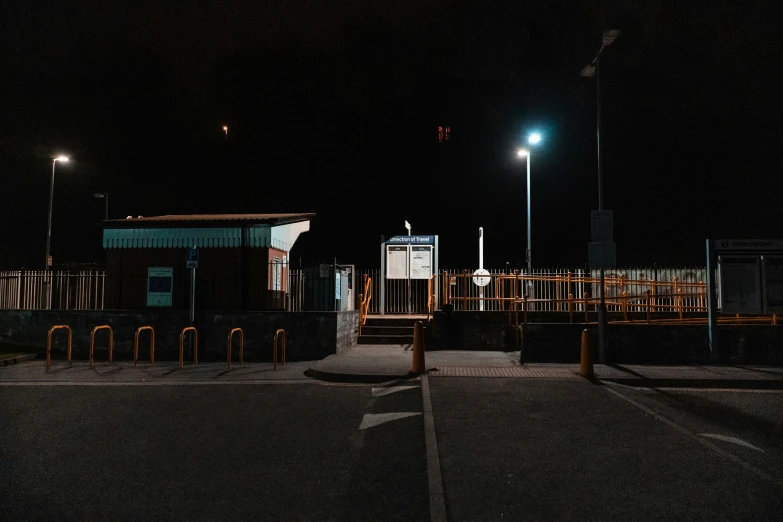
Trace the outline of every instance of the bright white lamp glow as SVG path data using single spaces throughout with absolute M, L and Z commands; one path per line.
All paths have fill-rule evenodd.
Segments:
M 538 133 L 533 133 L 529 136 L 528 141 L 531 144 L 536 144 L 540 142 L 541 140 L 541 135 Z
M 59 161 L 65 163 L 69 161 L 69 158 L 66 156 L 57 156 L 59 157 L 55 158 L 55 161 Z
M 527 156 L 528 155 L 528 151 L 525 149 L 519 149 L 517 152 L 517 156 L 521 158 L 523 158 Z

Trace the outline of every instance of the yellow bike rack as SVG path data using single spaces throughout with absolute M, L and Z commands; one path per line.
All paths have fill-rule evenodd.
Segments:
M 109 339 L 108 358 L 109 362 L 112 362 L 113 346 L 113 329 L 108 325 L 101 325 L 95 327 L 92 331 L 90 337 L 90 367 L 93 368 L 94 358 L 94 341 L 96 332 L 103 330 L 109 330 Z
M 70 364 L 72 353 L 72 331 L 70 327 L 66 325 L 55 325 L 50 328 L 47 335 L 46 363 L 46 370 L 48 370 L 50 366 L 50 355 L 52 342 L 53 332 L 59 329 L 64 329 L 68 331 L 68 339 L 67 360 Z
M 243 365 L 243 358 L 244 336 L 242 328 L 234 328 L 228 333 L 227 354 L 227 369 L 231 369 L 232 349 L 232 344 L 233 334 L 238 332 L 240 334 L 239 357 L 239 361 L 240 365 Z
M 193 332 L 194 344 L 194 364 L 198 364 L 198 333 L 196 328 L 192 326 L 183 328 L 180 334 L 179 345 L 179 367 L 181 370 L 184 366 L 184 336 L 186 332 L 191 331 Z
M 141 332 L 147 330 L 151 332 L 150 339 L 150 363 L 154 363 L 155 337 L 154 328 L 151 326 L 141 326 L 136 330 L 134 338 L 134 368 L 137 367 L 138 354 L 139 342 L 139 337 Z
M 282 329 L 278 329 L 275 333 L 274 337 L 273 364 L 273 369 L 276 370 L 278 354 L 278 341 L 282 332 L 282 354 L 281 365 L 285 365 L 286 355 L 286 332 Z

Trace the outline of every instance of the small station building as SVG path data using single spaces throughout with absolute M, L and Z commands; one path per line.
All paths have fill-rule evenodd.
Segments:
M 301 233 L 309 231 L 313 213 L 290 213 L 286 214 L 219 214 L 169 215 L 108 220 L 103 223 L 103 246 L 106 250 L 107 278 L 105 292 L 105 308 L 130 310 L 155 309 L 187 310 L 190 304 L 191 270 L 195 270 L 195 307 L 200 310 L 284 310 L 290 252 Z

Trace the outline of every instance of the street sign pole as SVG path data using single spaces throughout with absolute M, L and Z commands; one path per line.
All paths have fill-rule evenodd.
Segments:
M 380 246 L 381 252 L 379 286 L 380 291 L 379 310 L 380 315 L 385 315 L 385 292 L 386 270 L 386 245 L 384 236 L 381 234 L 381 242 Z
M 479 270 L 484 270 L 483 261 L 483 227 L 479 227 Z M 479 298 L 480 296 L 479 305 L 479 310 L 484 312 L 484 288 L 482 285 L 479 289 Z
M 708 308 L 708 329 L 709 351 L 711 362 L 714 362 L 717 357 L 717 301 L 715 293 L 716 286 L 715 283 L 715 256 L 712 239 L 706 239 L 706 277 Z
M 596 123 L 597 167 L 598 187 L 598 209 L 603 211 L 603 184 L 600 143 L 601 119 L 600 71 L 599 55 L 595 59 L 596 85 L 596 108 L 597 112 Z M 600 301 L 598 315 L 599 346 L 598 347 L 598 363 L 605 363 L 606 310 L 605 293 L 605 275 L 604 266 L 600 267 L 600 284 L 599 291 Z
M 407 286 L 408 308 L 408 314 L 412 314 L 412 307 L 411 284 L 411 265 L 412 249 L 410 244 L 408 244 L 407 273 Z M 409 238 L 411 235 L 411 225 L 405 219 L 405 227 L 407 231 Z
M 599 192 L 599 210 L 591 212 L 591 238 L 594 243 L 599 243 L 595 246 L 609 245 L 613 240 L 613 212 L 603 210 L 602 196 Z M 598 312 L 598 334 L 599 338 L 598 347 L 598 362 L 605 363 L 606 310 L 605 293 L 605 277 L 606 259 L 602 253 L 602 260 L 599 264 L 599 294 L 600 300 Z M 617 261 L 612 260 L 612 266 Z
M 190 269 L 190 295 L 189 318 L 189 325 L 194 327 L 195 317 L 195 300 L 196 278 L 196 268 L 198 267 L 199 257 L 198 248 L 193 247 L 188 250 L 186 260 L 186 268 Z M 188 341 L 189 358 L 193 356 L 193 336 L 189 336 Z

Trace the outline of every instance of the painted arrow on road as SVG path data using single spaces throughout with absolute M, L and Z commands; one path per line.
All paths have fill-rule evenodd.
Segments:
M 365 414 L 359 428 L 361 430 L 377 426 L 384 423 L 422 414 L 421 412 L 391 412 L 393 413 L 371 414 Z

